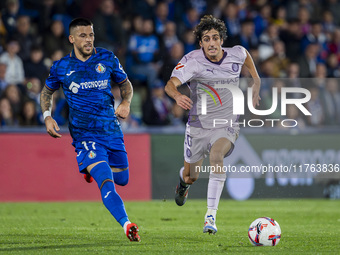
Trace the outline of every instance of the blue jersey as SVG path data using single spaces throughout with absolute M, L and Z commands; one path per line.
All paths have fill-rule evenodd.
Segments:
M 115 55 L 110 51 L 100 48 L 95 48 L 92 55 L 88 60 L 84 62 L 76 58 L 74 52 L 54 63 L 50 70 L 50 75 L 46 81 L 46 87 L 50 90 L 54 91 L 62 87 L 69 106 L 69 129 L 73 139 L 73 143 L 92 140 L 98 141 L 104 144 L 112 137 L 121 138 L 123 137 L 119 122 L 114 112 L 114 98 L 111 92 L 111 81 L 120 84 L 127 80 L 127 76 Z

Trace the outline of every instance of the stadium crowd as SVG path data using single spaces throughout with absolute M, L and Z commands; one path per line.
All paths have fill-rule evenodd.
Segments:
M 340 3 L 336 0 L 277 0 L 273 1 L 259 0 L 131 0 L 127 1 L 123 0 L 3 0 L 0 5 L 0 126 L 29 126 L 42 125 L 43 120 L 39 105 L 39 95 L 52 63 L 72 51 L 72 46 L 68 41 L 68 24 L 75 17 L 89 18 L 95 25 L 95 46 L 112 50 L 118 57 L 134 86 L 135 91 L 129 118 L 122 121 L 123 128 L 151 126 L 184 125 L 187 114 L 164 94 L 164 87 L 172 71 L 183 55 L 197 48 L 198 45 L 192 31 L 204 14 L 212 14 L 226 22 L 228 37 L 224 44 L 225 48 L 240 44 L 250 52 L 262 79 L 261 98 L 261 108 L 270 109 L 272 87 L 280 88 L 287 86 L 307 88 L 311 93 L 311 99 L 305 106 L 313 115 L 305 117 L 298 109 L 289 106 L 286 118 L 299 119 L 299 127 L 310 126 L 340 125 L 340 91 L 339 87 L 340 67 Z M 68 108 L 62 93 L 58 91 L 54 99 L 53 116 L 60 126 L 67 124 Z M 120 99 L 118 87 L 113 87 L 112 91 L 118 106 Z M 279 107 L 270 117 L 278 119 L 282 118 Z M 248 84 L 241 84 L 241 88 L 246 91 Z M 249 77 L 248 73 L 242 72 L 243 77 Z

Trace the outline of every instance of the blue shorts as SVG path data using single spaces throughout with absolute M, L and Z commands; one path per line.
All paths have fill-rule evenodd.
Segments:
M 90 165 L 97 162 L 102 161 L 108 162 L 109 166 L 117 168 L 121 168 L 123 169 L 128 167 L 128 160 L 123 138 L 117 138 L 108 142 L 108 145 L 104 145 L 95 141 L 90 141 L 74 142 L 75 150 L 77 154 L 77 160 L 80 173 L 87 173 L 86 168 Z

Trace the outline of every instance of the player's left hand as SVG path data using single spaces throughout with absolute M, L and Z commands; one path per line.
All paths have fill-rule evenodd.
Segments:
M 254 84 L 253 83 L 252 90 L 252 98 L 253 106 L 255 109 L 258 105 L 259 107 L 259 102 L 261 99 L 259 95 L 260 89 L 260 85 Z
M 122 101 L 120 105 L 117 108 L 115 112 L 116 116 L 121 118 L 124 119 L 129 115 L 130 109 L 130 103 L 126 102 L 127 101 Z

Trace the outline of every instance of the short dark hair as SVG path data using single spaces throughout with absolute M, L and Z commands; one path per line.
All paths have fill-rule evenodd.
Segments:
M 89 20 L 85 18 L 76 18 L 72 20 L 69 25 L 69 30 L 71 34 L 71 30 L 78 26 L 93 26 L 93 23 Z
M 227 30 L 224 22 L 221 20 L 211 15 L 206 15 L 201 18 L 200 22 L 196 27 L 194 31 L 194 33 L 198 40 L 201 41 L 202 39 L 203 32 L 208 30 L 209 31 L 212 29 L 214 29 L 219 32 L 220 37 L 224 40 L 227 39 Z

